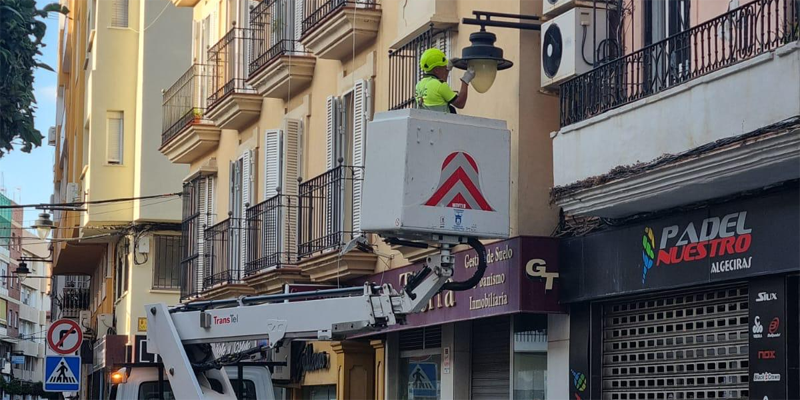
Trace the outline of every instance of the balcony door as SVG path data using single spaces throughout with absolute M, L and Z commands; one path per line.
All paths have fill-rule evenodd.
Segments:
M 653 0 L 644 2 L 644 43 L 648 50 L 646 50 L 644 60 L 647 77 L 644 90 L 648 92 L 657 91 L 689 79 L 690 70 L 691 42 L 688 34 L 684 35 L 678 35 L 690 29 L 690 0 Z M 659 43 L 658 45 L 647 47 Z

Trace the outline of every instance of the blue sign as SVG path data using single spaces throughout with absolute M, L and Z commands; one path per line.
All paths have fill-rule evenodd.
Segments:
M 80 372 L 81 358 L 78 356 L 49 355 L 46 357 L 44 390 L 47 392 L 76 392 L 80 390 Z
M 409 362 L 408 389 L 409 398 L 438 398 L 438 363 L 424 362 L 419 363 Z
M 20 365 L 25 364 L 25 357 L 21 355 L 13 355 L 11 358 L 11 363 L 14 365 Z

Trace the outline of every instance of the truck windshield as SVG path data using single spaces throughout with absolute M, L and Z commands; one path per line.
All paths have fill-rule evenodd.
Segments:
M 175 400 L 169 382 L 164 380 L 164 396 L 159 395 L 159 387 L 157 381 L 150 381 L 141 383 L 139 387 L 138 400 Z M 252 380 L 244 380 L 244 394 L 239 394 L 239 381 L 236 379 L 230 379 L 231 384 L 235 390 L 238 400 L 257 400 L 255 384 Z M 211 379 L 210 384 L 214 390 L 221 391 L 222 387 L 221 382 Z

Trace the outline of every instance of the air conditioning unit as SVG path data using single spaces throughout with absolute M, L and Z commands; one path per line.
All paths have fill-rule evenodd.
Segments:
M 81 191 L 80 187 L 80 183 L 73 182 L 67 184 L 66 196 L 66 203 L 76 203 L 82 201 Z
M 574 6 L 575 4 L 575 0 L 542 0 L 542 15 L 549 17 L 554 17 L 559 14 Z
M 57 141 L 56 138 L 56 128 L 55 126 L 51 126 L 48 130 L 48 145 L 53 146 L 55 146 Z
M 542 88 L 552 89 L 557 87 L 562 82 L 592 69 L 592 64 L 597 56 L 594 46 L 595 42 L 599 45 L 606 37 L 606 9 L 596 8 L 598 9 L 576 7 L 553 19 L 542 24 L 541 31 L 541 84 Z M 597 26 L 592 26 L 596 20 Z

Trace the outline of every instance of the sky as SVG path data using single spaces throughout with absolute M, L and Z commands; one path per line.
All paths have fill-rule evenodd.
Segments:
M 54 147 L 47 145 L 47 135 L 49 127 L 55 125 L 57 86 L 57 77 L 56 73 L 39 68 L 34 72 L 34 91 L 38 106 L 35 115 L 34 125 L 44 137 L 42 147 L 34 148 L 29 154 L 16 150 L 6 154 L 0 159 L 0 191 L 4 186 L 6 195 L 20 204 L 41 203 L 49 203 L 53 188 L 53 175 Z M 40 60 L 57 70 L 58 32 L 58 14 L 51 14 L 45 21 L 47 25 L 46 35 L 44 41 L 46 45 L 42 50 L 43 55 Z M 30 226 L 36 218 L 39 211 L 26 208 L 23 225 Z M 51 0 L 36 0 L 39 7 L 55 1 Z

